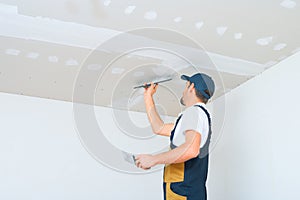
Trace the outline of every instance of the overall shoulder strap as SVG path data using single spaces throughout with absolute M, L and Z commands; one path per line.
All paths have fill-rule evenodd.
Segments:
M 201 149 L 200 154 L 197 156 L 201 159 L 207 157 L 209 153 L 209 146 L 212 132 L 211 125 L 211 120 L 209 112 L 204 107 L 200 105 L 194 105 L 202 109 L 206 114 L 208 118 L 209 126 L 209 133 L 206 141 L 204 145 Z
M 174 126 L 173 130 L 171 132 L 170 141 L 172 142 L 176 128 L 178 124 L 180 119 L 182 118 L 182 113 L 177 119 Z
M 208 113 L 207 108 L 206 110 L 203 106 L 199 105 L 193 105 L 196 107 L 200 107 L 206 114 L 208 118 L 209 126 L 211 126 L 211 120 L 209 112 Z

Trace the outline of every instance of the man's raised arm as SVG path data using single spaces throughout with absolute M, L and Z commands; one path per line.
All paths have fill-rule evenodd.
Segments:
M 144 100 L 148 118 L 151 125 L 152 129 L 155 134 L 166 136 L 170 136 L 171 134 L 171 132 L 174 126 L 174 124 L 172 123 L 165 124 L 160 117 L 156 109 L 156 107 L 153 99 L 153 95 L 155 94 L 158 87 L 158 84 L 153 84 L 152 82 L 150 87 L 145 88 L 144 95 Z

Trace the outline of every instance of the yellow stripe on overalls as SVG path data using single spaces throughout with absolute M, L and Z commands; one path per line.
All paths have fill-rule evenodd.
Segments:
M 166 200 L 186 200 L 187 198 L 173 192 L 170 187 L 172 182 L 180 182 L 184 181 L 184 163 L 176 163 L 174 164 L 170 164 L 165 166 L 164 173 L 164 181 L 166 184 Z

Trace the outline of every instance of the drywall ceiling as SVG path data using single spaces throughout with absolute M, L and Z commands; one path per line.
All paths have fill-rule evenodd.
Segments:
M 92 0 L 88 1 L 70 0 L 60 0 L 42 1 L 0 0 L 0 91 L 4 92 L 69 101 L 73 100 L 84 103 L 92 103 L 85 92 L 90 88 L 94 88 L 94 104 L 98 105 L 138 111 L 144 111 L 142 95 L 143 90 L 133 90 L 133 86 L 156 79 L 161 79 L 172 76 L 173 81 L 162 84 L 156 98 L 160 105 L 163 113 L 175 116 L 181 108 L 178 102 L 183 90 L 185 83 L 179 79 L 180 73 L 192 74 L 198 71 L 204 72 L 212 76 L 216 82 L 217 89 L 213 99 L 227 92 L 291 55 L 300 50 L 300 28 L 298 24 L 300 17 L 299 6 L 300 2 L 295 0 L 239 1 L 235 0 L 223 1 L 219 0 L 205 1 L 136 1 Z M 180 56 L 169 53 L 174 51 L 188 57 L 190 64 Z M 78 87 L 81 91 L 80 95 L 73 97 L 74 92 Z M 94 84 L 89 80 L 98 80 Z M 161 49 L 171 50 L 166 52 Z

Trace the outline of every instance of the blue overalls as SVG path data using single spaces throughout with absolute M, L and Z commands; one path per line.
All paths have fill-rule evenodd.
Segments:
M 164 195 L 164 200 L 207 200 L 206 186 L 206 182 L 208 170 L 208 163 L 209 157 L 208 153 L 209 149 L 209 145 L 212 132 L 211 129 L 211 120 L 210 116 L 208 112 L 205 108 L 200 105 L 193 105 L 202 109 L 206 114 L 208 118 L 209 124 L 209 134 L 206 142 L 204 146 L 200 150 L 200 154 L 196 157 L 182 163 L 178 163 L 166 165 L 164 169 L 164 181 L 163 185 Z M 177 120 L 175 124 L 174 128 L 171 133 L 170 140 L 170 148 L 173 149 L 177 147 L 173 143 L 173 139 L 176 127 L 178 123 L 182 116 L 181 114 Z

